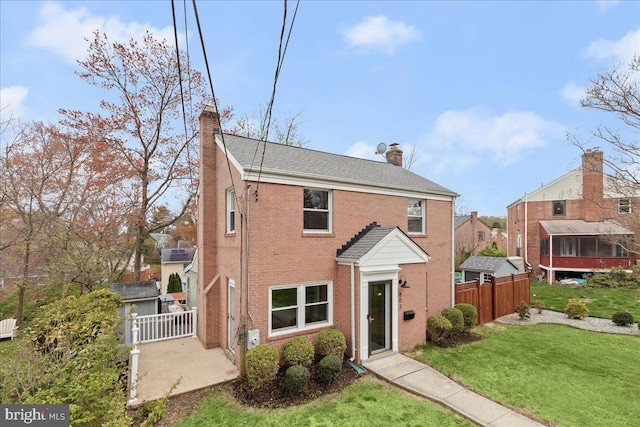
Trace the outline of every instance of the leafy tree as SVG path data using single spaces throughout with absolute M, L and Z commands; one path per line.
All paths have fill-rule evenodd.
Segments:
M 182 292 L 182 281 L 178 273 L 172 273 L 169 277 L 168 283 L 167 292 L 168 293 Z
M 128 219 L 133 237 L 134 269 L 138 280 L 141 270 L 143 246 L 150 233 L 161 231 L 182 216 L 193 199 L 197 188 L 197 174 L 193 172 L 197 166 L 198 115 L 209 98 L 206 93 L 205 81 L 200 73 L 188 67 L 189 61 L 182 55 L 180 62 L 182 68 L 179 74 L 175 48 L 165 41 L 158 40 L 148 32 L 140 43 L 132 39 L 127 43 L 110 42 L 106 34 L 96 32 L 90 43 L 87 59 L 79 62 L 81 69 L 77 74 L 88 83 L 107 90 L 111 96 L 100 102 L 102 113 L 61 110 L 69 126 L 79 131 L 102 130 L 106 135 L 104 142 L 110 151 L 120 159 L 122 172 L 122 197 L 131 200 L 137 211 Z M 157 221 L 152 220 L 154 209 L 159 210 L 169 194 L 181 203 L 178 212 L 166 217 L 156 217 Z M 221 121 L 226 124 L 233 111 L 229 108 L 221 112 Z M 188 84 L 183 86 L 184 98 L 181 98 L 180 74 Z M 188 107 L 183 118 L 182 99 Z
M 508 255 L 507 254 L 506 250 L 502 249 L 498 249 L 495 245 L 488 245 L 477 253 L 478 256 L 500 257 L 505 257 Z

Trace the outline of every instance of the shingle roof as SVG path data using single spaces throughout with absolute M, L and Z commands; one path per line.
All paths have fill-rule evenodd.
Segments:
M 471 219 L 472 216 L 470 215 L 456 215 L 455 218 L 455 228 L 459 228 L 462 225 L 467 221 Z
M 501 257 L 475 256 L 471 256 L 460 265 L 460 270 L 466 270 L 481 271 L 494 272 L 498 270 L 503 263 L 507 262 L 511 263 L 507 258 Z
M 379 226 L 374 223 L 355 236 L 350 242 L 343 246 L 343 250 L 338 250 L 338 258 L 351 259 L 358 259 L 367 254 L 377 244 L 390 233 L 397 228 L 396 226 L 386 227 Z
M 123 300 L 133 300 L 138 299 L 153 298 L 157 297 L 158 293 L 155 280 L 149 280 L 147 281 L 139 281 L 115 283 L 110 286 L 111 292 L 121 296 Z
M 342 182 L 347 183 L 405 190 L 425 192 L 456 197 L 456 193 L 431 181 L 403 168 L 384 162 L 363 159 L 340 155 L 293 146 L 267 142 L 264 151 L 263 173 L 269 172 Z M 246 170 L 259 171 L 264 142 L 248 138 L 225 134 L 224 138 L 227 150 L 240 164 Z
M 166 248 L 162 249 L 161 256 L 161 263 L 176 262 L 189 263 L 192 261 L 196 248 Z

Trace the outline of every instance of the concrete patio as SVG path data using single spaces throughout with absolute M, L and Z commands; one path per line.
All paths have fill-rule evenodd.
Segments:
M 181 382 L 170 395 L 175 395 L 199 389 L 234 379 L 239 376 L 239 372 L 235 365 L 226 357 L 222 348 L 205 349 L 197 338 L 188 337 L 139 345 L 139 375 L 136 405 L 161 398 L 167 393 L 172 385 L 181 377 Z

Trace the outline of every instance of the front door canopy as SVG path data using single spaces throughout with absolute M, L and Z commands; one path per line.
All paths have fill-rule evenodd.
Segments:
M 401 230 L 397 227 L 381 227 L 377 226 L 370 229 L 356 242 L 349 247 L 336 257 L 337 263 L 352 264 L 356 264 L 362 267 L 370 267 L 394 265 L 425 263 L 431 258 L 423 249 Z

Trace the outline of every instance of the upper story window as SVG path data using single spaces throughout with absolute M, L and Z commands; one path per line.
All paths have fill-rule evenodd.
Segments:
M 553 201 L 553 215 L 556 216 L 563 216 L 567 213 L 566 212 L 565 206 L 566 202 L 565 200 L 556 200 L 558 201 Z
M 478 231 L 478 241 L 484 241 L 485 237 L 485 232 L 483 231 Z
M 331 195 L 330 191 L 311 189 L 304 189 L 303 223 L 304 231 L 323 232 L 327 232 L 331 230 L 331 218 L 330 214 L 331 200 Z
M 618 200 L 618 212 L 619 214 L 630 213 L 632 212 L 631 203 L 631 199 L 629 198 L 621 198 L 619 199 Z
M 409 198 L 407 212 L 408 210 L 408 232 L 413 233 L 424 233 L 424 200 L 410 199 Z
M 235 233 L 235 192 L 232 188 L 227 190 L 226 197 L 226 233 Z

